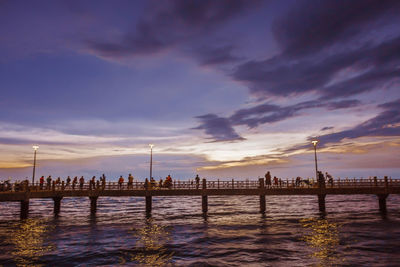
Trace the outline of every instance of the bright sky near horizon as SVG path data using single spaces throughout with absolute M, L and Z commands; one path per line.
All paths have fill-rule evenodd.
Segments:
M 0 0 L 0 180 L 10 177 L 19 178 L 32 177 L 33 155 L 32 145 L 39 144 L 36 176 L 98 176 L 104 173 L 111 179 L 130 173 L 141 180 L 149 175 L 150 142 L 154 144 L 153 173 L 156 179 L 170 174 L 179 179 L 193 178 L 198 172 L 204 178 L 257 178 L 269 170 L 278 177 L 313 176 L 315 172 L 313 148 L 310 139 L 318 136 L 318 164 L 320 170 L 330 172 L 334 177 L 388 175 L 400 179 L 400 6 L 400 1 L 372 0 L 339 1 L 335 0 L 281 1 L 212 0 L 146 1 L 117 0 L 113 1 L 40 1 Z

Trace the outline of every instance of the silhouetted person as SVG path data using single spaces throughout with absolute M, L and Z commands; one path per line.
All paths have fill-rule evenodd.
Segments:
M 196 185 L 196 189 L 199 189 L 200 182 L 200 178 L 198 174 L 197 174 L 195 178 Z
M 44 189 L 43 188 L 44 182 L 44 176 L 41 176 L 40 179 L 40 190 Z
M 333 177 L 327 172 L 326 171 L 326 176 L 325 176 L 330 186 L 333 187 Z
M 271 175 L 269 171 L 265 174 L 265 183 L 267 187 L 270 187 L 271 185 Z
M 275 176 L 274 175 L 273 182 L 274 180 L 274 185 L 277 186 L 278 186 L 278 178 Z
M 82 175 L 81 178 L 79 180 L 80 186 L 80 190 L 82 190 L 84 185 L 84 178 Z
M 89 188 L 90 190 L 95 188 L 95 181 L 96 177 L 94 176 L 93 176 L 90 181 L 89 184 Z
M 161 177 L 159 183 L 159 188 L 162 188 L 163 186 L 163 180 Z
M 318 171 L 318 184 L 320 188 L 324 188 L 325 186 L 325 178 L 322 172 L 320 171 Z
M 118 181 L 119 189 L 122 189 L 124 181 L 124 179 L 122 175 L 121 175 Z
M 165 187 L 170 188 L 172 187 L 172 179 L 170 175 L 169 174 L 166 178 L 164 185 L 165 183 Z
M 129 189 L 133 188 L 133 182 L 134 178 L 131 173 L 130 173 L 128 177 L 128 188 L 131 188 Z
M 69 186 L 71 182 L 71 179 L 69 175 L 66 180 L 66 186 Z
M 145 178 L 144 186 L 145 190 L 148 190 L 149 188 L 149 183 L 148 178 Z
M 49 175 L 46 180 L 47 184 L 47 189 L 50 190 L 51 186 L 51 182 L 52 180 L 51 175 Z
M 150 182 L 151 188 L 154 188 L 156 186 L 156 182 L 154 178 L 152 177 L 151 176 Z
M 76 175 L 73 180 L 72 185 L 73 190 L 75 190 L 75 187 L 78 182 L 78 179 Z
M 102 184 L 102 188 L 104 191 L 106 184 L 106 178 L 104 174 L 103 174 L 101 180 Z
M 296 176 L 296 181 L 295 185 L 298 186 L 300 186 L 301 181 L 301 177 L 299 175 L 297 178 Z

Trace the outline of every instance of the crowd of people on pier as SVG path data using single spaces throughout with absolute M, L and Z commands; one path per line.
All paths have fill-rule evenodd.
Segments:
M 330 184 L 328 185 L 333 186 L 333 177 L 327 172 L 325 173 L 325 177 L 324 175 L 321 171 L 317 171 L 318 175 L 316 182 L 312 179 L 303 179 L 302 177 L 298 176 L 296 178 L 292 183 L 292 187 L 312 186 L 316 185 L 321 186 L 321 185 L 325 186 L 325 184 Z M 274 175 L 273 179 L 269 170 L 265 175 L 265 185 L 267 188 L 274 187 L 281 187 L 283 183 L 286 183 L 282 179 L 275 176 Z
M 42 175 L 39 179 L 39 183 L 35 183 L 34 186 L 36 190 L 50 190 L 56 188 L 71 190 L 80 190 L 87 189 L 91 190 L 98 189 L 106 189 L 106 177 L 104 173 L 97 180 L 96 176 L 85 180 L 84 176 L 80 177 L 76 176 L 72 178 L 69 176 L 64 180 L 59 177 L 54 179 L 50 175 L 46 177 Z M 136 181 L 131 173 L 128 174 L 127 183 L 122 175 L 117 179 L 117 183 L 110 182 L 107 188 L 118 189 L 160 189 L 164 188 L 171 189 L 173 185 L 173 181 L 171 175 L 169 175 L 164 179 L 160 178 L 157 182 L 152 176 L 150 179 L 145 178 L 144 182 L 140 182 Z M 327 184 L 333 187 L 333 178 L 330 174 L 326 172 L 325 175 L 319 170 L 317 180 L 309 179 L 304 179 L 299 176 L 295 179 L 291 181 L 281 179 L 275 176 L 273 178 L 269 170 L 265 175 L 265 187 L 269 188 L 287 186 L 297 187 L 310 186 L 319 186 Z M 8 180 L 0 183 L 0 191 L 21 191 L 31 185 L 28 179 L 12 183 Z M 191 179 L 191 185 L 197 189 L 200 189 L 200 178 L 197 174 L 193 181 Z
M 90 179 L 85 180 L 84 176 L 71 178 L 69 175 L 66 179 L 61 179 L 61 177 L 55 178 L 55 179 L 50 175 L 45 178 L 45 176 L 41 176 L 38 183 L 33 184 L 36 190 L 50 190 L 56 188 L 77 190 L 76 189 L 82 190 L 85 189 L 106 189 L 106 177 L 104 173 L 97 179 L 95 175 Z M 125 182 L 125 178 L 121 175 L 117 180 L 118 189 L 140 189 L 139 186 L 145 189 L 164 188 L 172 188 L 173 182 L 171 175 L 168 175 L 163 181 L 162 177 L 158 182 L 151 176 L 150 180 L 146 177 L 143 184 L 142 182 L 134 184 L 134 176 L 130 173 L 127 178 L 127 182 Z M 32 186 L 28 179 L 21 181 L 10 182 L 11 178 L 0 183 L 0 191 L 20 191 L 25 190 L 25 187 Z M 197 184 L 200 182 L 197 174 Z M 109 186 L 115 184 L 110 181 Z

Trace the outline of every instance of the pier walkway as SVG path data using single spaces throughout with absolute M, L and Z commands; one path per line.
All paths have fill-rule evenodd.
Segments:
M 78 184 L 72 186 L 71 184 L 67 185 L 63 182 L 59 184 L 43 185 L 42 188 L 38 184 L 27 186 L 20 185 L 18 189 L 14 184 L 11 184 L 10 190 L 0 191 L 0 202 L 9 201 L 21 202 L 21 218 L 27 218 L 29 213 L 29 200 L 36 198 L 52 198 L 54 202 L 54 213 L 59 214 L 61 207 L 61 200 L 65 197 L 89 197 L 91 202 L 91 212 L 95 213 L 97 209 L 97 201 L 98 197 L 126 197 L 130 196 L 139 197 L 145 197 L 146 203 L 146 212 L 151 212 L 152 208 L 152 196 L 201 196 L 202 202 L 202 212 L 208 212 L 208 196 L 215 196 L 250 195 L 259 196 L 260 202 L 260 212 L 264 213 L 266 210 L 266 196 L 273 195 L 316 195 L 318 198 L 318 207 L 321 212 L 325 212 L 325 199 L 326 195 L 336 195 L 373 194 L 377 196 L 380 212 L 386 212 L 386 199 L 389 194 L 400 194 L 400 180 L 387 178 L 381 179 L 375 177 L 367 179 L 341 179 L 335 180 L 331 183 L 324 183 L 320 184 L 306 181 L 306 182 L 297 183 L 293 180 L 279 180 L 277 184 L 266 185 L 264 179 L 235 181 L 236 180 L 224 181 L 217 180 L 213 181 L 208 181 L 204 179 L 198 184 L 194 181 L 174 181 L 169 188 L 161 188 L 157 186 L 145 186 L 145 182 L 133 182 L 133 184 L 110 182 L 103 184 L 90 184 L 86 183 L 82 187 Z

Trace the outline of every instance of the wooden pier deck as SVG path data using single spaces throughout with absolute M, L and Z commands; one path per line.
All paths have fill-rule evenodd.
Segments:
M 198 184 L 194 181 L 175 181 L 170 188 L 161 188 L 157 186 L 148 185 L 146 189 L 144 182 L 135 182 L 129 185 L 126 183 L 120 184 L 113 182 L 109 182 L 102 185 L 98 183 L 93 185 L 87 183 L 81 186 L 79 184 L 73 185 L 67 185 L 63 182 L 59 184 L 53 183 L 49 185 L 44 184 L 41 189 L 39 184 L 32 186 L 24 186 L 16 190 L 15 186 L 10 190 L 0 192 L 0 202 L 7 201 L 16 201 L 21 203 L 21 218 L 27 218 L 29 213 L 29 200 L 36 198 L 52 198 L 54 201 L 54 213 L 59 214 L 61 207 L 61 200 L 65 197 L 89 197 L 91 202 L 91 212 L 95 213 L 97 209 L 97 201 L 98 197 L 126 197 L 130 196 L 141 197 L 145 197 L 146 201 L 146 212 L 151 212 L 152 208 L 152 196 L 201 196 L 202 202 L 202 212 L 208 212 L 208 196 L 219 196 L 250 195 L 259 196 L 260 200 L 260 212 L 266 212 L 266 196 L 273 195 L 314 195 L 318 196 L 318 205 L 321 212 L 325 212 L 325 199 L 326 195 L 336 195 L 373 194 L 378 197 L 379 208 L 382 212 L 386 212 L 386 199 L 389 194 L 400 194 L 400 180 L 393 180 L 386 177 L 383 180 L 376 177 L 368 179 L 351 179 L 335 180 L 331 183 L 296 184 L 295 180 L 279 180 L 278 184 L 266 185 L 264 179 L 255 180 L 237 181 L 233 180 L 227 181 L 207 181 L 204 179 Z

